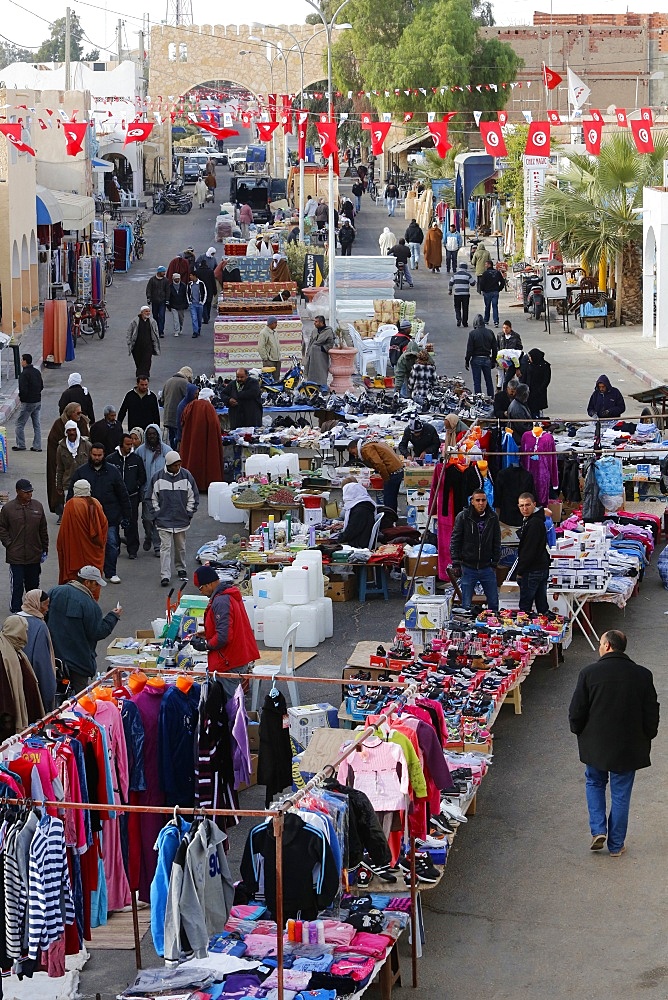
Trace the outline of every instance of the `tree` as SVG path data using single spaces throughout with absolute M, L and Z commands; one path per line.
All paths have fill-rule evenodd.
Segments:
M 0 39 L 0 69 L 4 68 L 9 65 L 15 62 L 30 62 L 35 58 L 31 50 L 23 48 L 12 43 Z
M 100 58 L 100 49 L 93 49 L 88 53 L 82 56 L 82 61 L 97 62 Z
M 423 101 L 423 95 L 405 94 L 417 86 L 426 91 L 425 111 L 459 111 L 471 116 L 473 110 L 495 112 L 504 101 L 505 93 L 500 84 L 514 80 L 523 63 L 510 46 L 495 39 L 486 40 L 479 34 L 480 18 L 485 16 L 485 4 L 473 6 L 472 0 L 427 0 L 418 4 L 412 0 L 354 0 L 345 12 L 353 27 L 336 42 L 334 49 L 334 70 L 336 83 L 340 90 L 373 91 L 372 100 L 377 109 L 396 111 L 413 110 Z
M 621 133 L 615 135 L 602 145 L 600 156 L 596 158 L 583 154 L 570 156 L 568 166 L 558 175 L 559 184 L 546 187 L 541 195 L 538 228 L 547 239 L 559 241 L 564 254 L 578 260 L 582 257 L 589 271 L 597 270 L 602 260 L 614 262 L 617 323 L 639 323 L 642 319 L 642 252 L 643 222 L 638 210 L 642 207 L 643 187 L 662 184 L 663 161 L 668 158 L 668 135 L 661 133 L 654 136 L 655 151 L 651 154 L 639 154 L 630 136 Z
M 65 58 L 65 42 L 66 18 L 62 17 L 54 20 L 51 26 L 51 36 L 43 42 L 34 57 L 34 61 L 45 62 L 62 62 Z M 70 57 L 74 62 L 82 59 L 82 41 L 84 32 L 76 13 L 72 12 L 70 16 Z
M 448 151 L 445 158 L 441 158 L 435 149 L 424 149 L 425 162 L 421 164 L 415 164 L 414 172 L 417 177 L 428 182 L 434 179 L 454 179 L 455 173 L 455 156 L 468 151 L 468 147 L 464 143 L 455 142 Z

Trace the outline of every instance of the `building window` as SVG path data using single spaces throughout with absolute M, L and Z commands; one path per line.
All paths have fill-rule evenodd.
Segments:
M 187 43 L 179 43 L 179 61 L 184 62 L 188 61 L 187 48 Z
M 168 46 L 168 61 L 172 62 L 176 61 L 176 43 L 170 42 Z

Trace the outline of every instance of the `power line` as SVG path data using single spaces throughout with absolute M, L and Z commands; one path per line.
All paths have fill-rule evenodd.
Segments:
M 0 39 L 2 39 L 6 42 L 17 48 L 35 51 L 39 48 L 38 46 L 22 45 L 13 41 L 0 33 Z

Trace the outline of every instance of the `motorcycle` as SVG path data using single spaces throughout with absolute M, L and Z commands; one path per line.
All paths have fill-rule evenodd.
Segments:
M 189 195 L 183 195 L 176 193 L 172 190 L 167 188 L 158 192 L 154 195 L 153 204 L 153 213 L 160 215 L 170 212 L 186 215 L 192 210 L 192 197 Z
M 96 334 L 100 340 L 104 338 L 106 332 L 109 315 L 104 302 L 86 303 L 76 300 L 70 308 L 72 336 L 76 344 L 80 336 L 92 336 Z

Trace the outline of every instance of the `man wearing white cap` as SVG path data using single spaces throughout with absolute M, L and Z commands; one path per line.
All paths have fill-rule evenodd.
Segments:
M 68 420 L 65 424 L 65 438 L 59 443 L 56 454 L 56 479 L 55 484 L 58 507 L 58 523 L 60 523 L 66 495 L 69 489 L 72 476 L 75 470 L 87 462 L 90 454 L 91 443 L 88 439 L 81 436 L 78 424 L 74 421 Z
M 55 656 L 63 661 L 75 693 L 80 691 L 89 684 L 97 671 L 96 654 L 97 642 L 107 637 L 117 625 L 122 613 L 120 603 L 104 617 L 97 602 L 101 588 L 107 585 L 96 566 L 85 565 L 79 571 L 76 579 L 55 587 L 50 591 L 49 618 L 49 630 L 53 644 Z
M 280 344 L 276 332 L 278 322 L 276 316 L 269 316 L 266 320 L 266 324 L 260 332 L 258 340 L 258 351 L 264 368 L 273 370 L 273 378 L 276 382 L 280 379 L 281 359 L 281 353 Z
M 80 373 L 76 372 L 72 372 L 68 378 L 68 387 L 62 394 L 58 403 L 58 412 L 62 414 L 69 403 L 75 402 L 81 406 L 82 412 L 88 417 L 90 425 L 95 422 L 94 408 L 92 398 L 87 387 L 82 385 L 82 377 Z
M 160 539 L 161 586 L 168 587 L 171 576 L 171 551 L 173 540 L 176 566 L 179 579 L 183 580 L 187 579 L 186 562 L 186 533 L 199 503 L 199 492 L 191 473 L 181 467 L 181 457 L 177 451 L 169 451 L 165 457 L 165 468 L 154 475 L 151 481 L 148 494 L 155 516 L 155 522 Z

